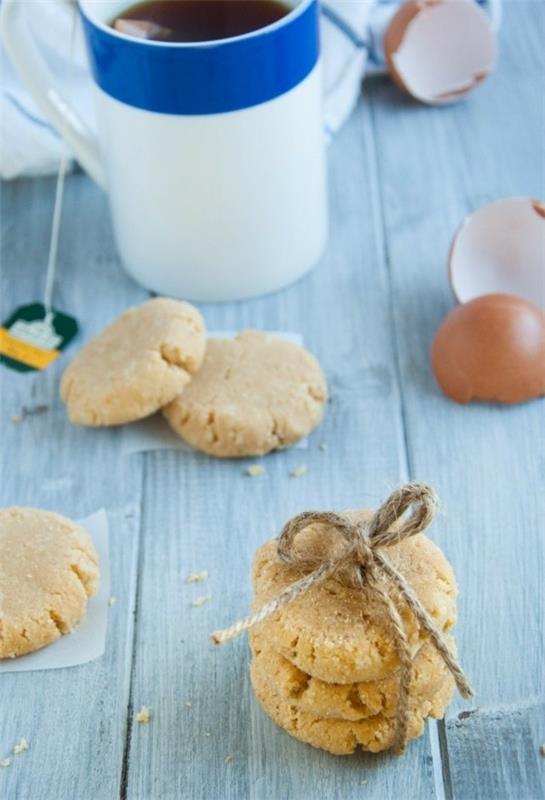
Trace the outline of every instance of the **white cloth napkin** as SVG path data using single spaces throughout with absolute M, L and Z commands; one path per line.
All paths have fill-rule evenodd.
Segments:
M 325 127 L 329 138 L 337 132 L 350 114 L 358 98 L 365 71 L 385 69 L 381 42 L 386 27 L 401 0 L 325 0 L 322 4 L 322 34 L 325 83 Z M 24 175 L 42 175 L 56 172 L 59 163 L 62 143 L 59 136 L 43 118 L 29 94 L 20 83 L 4 52 L 0 50 L 2 89 L 0 116 L 0 178 L 9 179 Z M 90 127 L 94 127 L 89 75 L 81 32 L 77 32 L 73 66 L 69 62 L 69 47 L 74 9 L 71 0 L 47 0 L 33 3 L 29 21 L 33 34 L 57 81 L 63 96 L 69 99 Z M 501 0 L 476 0 L 489 12 L 495 26 L 499 25 Z

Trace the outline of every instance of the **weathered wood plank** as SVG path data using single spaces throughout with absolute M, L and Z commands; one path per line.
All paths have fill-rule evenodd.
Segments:
M 244 614 L 250 601 L 249 574 L 252 556 L 259 543 L 276 533 L 289 516 L 308 507 L 374 506 L 399 479 L 403 460 L 399 403 L 390 339 L 390 311 L 373 160 L 366 155 L 372 148 L 368 111 L 360 107 L 355 123 L 347 128 L 331 151 L 332 237 L 329 255 L 315 273 L 298 285 L 275 296 L 243 304 L 204 308 L 211 329 L 229 329 L 251 325 L 268 329 L 301 331 L 307 344 L 325 364 L 333 398 L 322 427 L 311 437 L 308 451 L 289 451 L 264 458 L 267 475 L 257 480 L 244 475 L 245 462 L 218 462 L 193 453 L 147 454 L 137 634 L 132 695 L 133 711 L 142 704 L 151 705 L 155 716 L 149 726 L 132 726 L 127 798 L 285 798 L 304 800 L 319 797 L 347 800 L 363 796 L 379 800 L 396 795 L 421 799 L 434 796 L 430 746 L 425 738 L 414 744 L 404 758 L 359 756 L 349 759 L 334 758 L 290 739 L 267 719 L 252 697 L 248 679 L 248 647 L 243 639 L 216 650 L 207 642 L 210 631 Z M 192 587 L 183 583 L 188 572 L 204 569 L 210 570 L 210 582 Z M 290 469 L 304 462 L 309 473 L 301 479 L 290 478 Z M 191 597 L 211 594 L 211 601 L 200 608 L 190 608 Z M 318 449 L 321 442 L 328 444 L 328 451 Z
M 1 506 L 14 504 L 44 507 L 78 519 L 104 506 L 109 513 L 112 590 L 119 601 L 111 608 L 105 657 L 91 663 L 70 669 L 0 675 L 0 757 L 6 757 L 19 737 L 27 737 L 30 750 L 13 759 L 12 766 L 0 770 L 0 797 L 12 800 L 67 800 L 74 797 L 110 800 L 118 795 L 123 761 L 133 633 L 133 613 L 139 530 L 141 462 L 119 458 L 118 438 L 114 432 L 88 431 L 70 426 L 58 394 L 58 378 L 68 359 L 64 356 L 44 373 L 19 374 L 0 366 L 0 405 L 2 464 L 0 486 Z M 114 257 L 103 195 L 82 175 L 75 175 L 67 183 L 57 298 L 57 306 L 76 315 L 83 329 L 79 343 L 144 293 L 121 274 Z M 3 186 L 0 293 L 2 318 L 19 304 L 41 299 L 54 190 L 53 180 L 20 182 Z M 45 403 L 49 410 L 14 424 L 10 419 L 25 406 L 30 407 Z
M 245 612 L 249 599 L 248 570 L 254 548 L 290 515 L 306 507 L 373 505 L 407 473 L 436 483 L 447 510 L 433 532 L 455 564 L 462 588 L 459 632 L 460 652 L 477 688 L 482 711 L 456 725 L 456 705 L 443 735 L 447 795 L 457 800 L 535 799 L 545 762 L 535 755 L 545 736 L 538 704 L 542 701 L 544 566 L 542 475 L 543 402 L 506 410 L 486 406 L 458 409 L 437 392 L 426 356 L 435 328 L 452 302 L 446 283 L 445 256 L 453 230 L 468 210 L 500 194 L 543 194 L 544 155 L 538 134 L 543 131 L 541 5 L 508 3 L 503 36 L 503 60 L 498 74 L 465 104 L 446 109 L 425 109 L 405 102 L 386 80 L 369 86 L 367 100 L 331 149 L 333 226 L 329 254 L 317 271 L 296 287 L 266 299 L 204 309 L 211 328 L 261 327 L 299 331 L 326 366 L 334 399 L 324 424 L 305 452 L 293 451 L 266 458 L 267 477 L 254 481 L 243 474 L 244 464 L 215 462 L 195 454 L 161 453 L 120 459 L 116 431 L 81 431 L 69 425 L 57 396 L 60 363 L 41 375 L 19 376 L 0 369 L 0 411 L 3 451 L 1 502 L 35 504 L 79 517 L 104 505 L 110 513 L 113 591 L 119 602 L 112 608 L 106 655 L 102 660 L 72 670 L 0 676 L 0 745 L 7 751 L 23 735 L 31 748 L 0 774 L 0 796 L 28 800 L 64 800 L 68 798 L 133 798 L 340 798 L 441 797 L 441 784 L 435 787 L 430 742 L 424 737 L 401 759 L 382 757 L 333 758 L 295 742 L 268 721 L 252 699 L 247 678 L 248 649 L 242 640 L 215 651 L 207 642 L 208 632 Z M 58 305 L 78 315 L 87 336 L 128 305 L 146 297 L 117 267 L 103 197 L 79 174 L 68 181 Z M 3 186 L 0 297 L 2 317 L 18 304 L 39 298 L 51 215 L 52 181 Z M 9 419 L 24 406 L 46 402 L 50 411 L 14 426 Z M 209 584 L 186 586 L 184 576 L 199 568 L 211 571 Z M 151 724 L 134 726 L 131 718 L 141 704 L 152 706 Z M 200 609 L 189 608 L 193 596 L 211 593 L 212 599 Z M 289 477 L 290 469 L 305 461 L 309 474 L 298 480 Z M 142 525 L 139 519 L 142 480 L 145 486 Z M 129 688 L 134 635 L 135 643 L 132 692 Z M 514 713 L 497 715 L 503 703 Z
M 454 301 L 447 283 L 446 256 L 452 235 L 466 212 L 497 196 L 518 194 L 544 196 L 545 156 L 542 143 L 545 126 L 542 79 L 545 69 L 542 35 L 545 20 L 543 4 L 531 2 L 506 4 L 502 41 L 502 56 L 497 73 L 463 104 L 441 109 L 420 108 L 403 99 L 386 80 L 376 82 L 370 91 L 376 135 L 395 320 L 397 350 L 402 387 L 411 476 L 434 482 L 443 498 L 444 513 L 435 527 L 435 539 L 443 546 L 456 568 L 461 588 L 458 639 L 462 659 L 477 689 L 476 703 L 487 711 L 503 704 L 525 704 L 529 698 L 545 698 L 544 655 L 545 549 L 543 526 L 545 507 L 542 458 L 545 405 L 543 400 L 511 408 L 488 405 L 457 406 L 441 395 L 430 372 L 429 351 L 434 333 Z M 472 735 L 464 736 L 449 724 L 446 730 L 453 797 L 468 800 L 530 796 L 534 784 L 520 785 L 518 760 L 505 751 L 502 772 L 494 774 L 494 761 L 481 760 L 475 751 L 487 728 L 471 722 Z M 470 785 L 465 763 L 486 765 L 486 774 Z
M 545 739 L 545 702 L 539 704 L 478 710 L 470 715 L 448 721 L 446 728 L 452 790 L 452 796 L 460 800 L 472 800 L 477 796 L 485 798 L 517 797 L 521 800 L 538 800 L 545 795 L 545 768 L 543 756 L 539 752 L 541 744 Z

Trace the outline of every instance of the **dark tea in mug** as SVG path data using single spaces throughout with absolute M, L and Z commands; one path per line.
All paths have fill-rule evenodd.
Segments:
M 214 41 L 239 36 L 268 26 L 279 20 L 291 11 L 292 7 L 277 0 L 148 0 L 130 6 L 116 17 L 110 25 L 121 33 L 150 40 L 180 43 Z

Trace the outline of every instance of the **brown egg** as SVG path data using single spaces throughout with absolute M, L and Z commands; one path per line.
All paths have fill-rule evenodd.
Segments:
M 526 300 L 509 294 L 487 294 L 458 306 L 450 312 L 436 334 L 431 353 L 432 368 L 440 387 L 447 396 L 460 403 L 476 400 L 496 401 L 503 403 L 520 403 L 545 394 L 545 312 Z
M 386 31 L 384 39 L 384 50 L 389 72 L 395 83 L 417 100 L 427 104 L 445 104 L 461 98 L 483 80 L 494 68 L 497 57 L 495 37 L 489 17 L 473 0 L 407 0 L 394 15 Z

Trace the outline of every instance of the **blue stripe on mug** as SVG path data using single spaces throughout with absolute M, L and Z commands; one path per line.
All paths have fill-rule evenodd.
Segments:
M 122 102 L 138 108 L 160 113 L 198 115 L 226 112 L 258 105 L 281 95 L 297 86 L 313 69 L 319 57 L 318 0 L 303 0 L 289 14 L 271 26 L 239 37 L 206 43 L 164 43 L 128 38 L 93 20 L 80 8 L 94 80 L 104 92 Z

